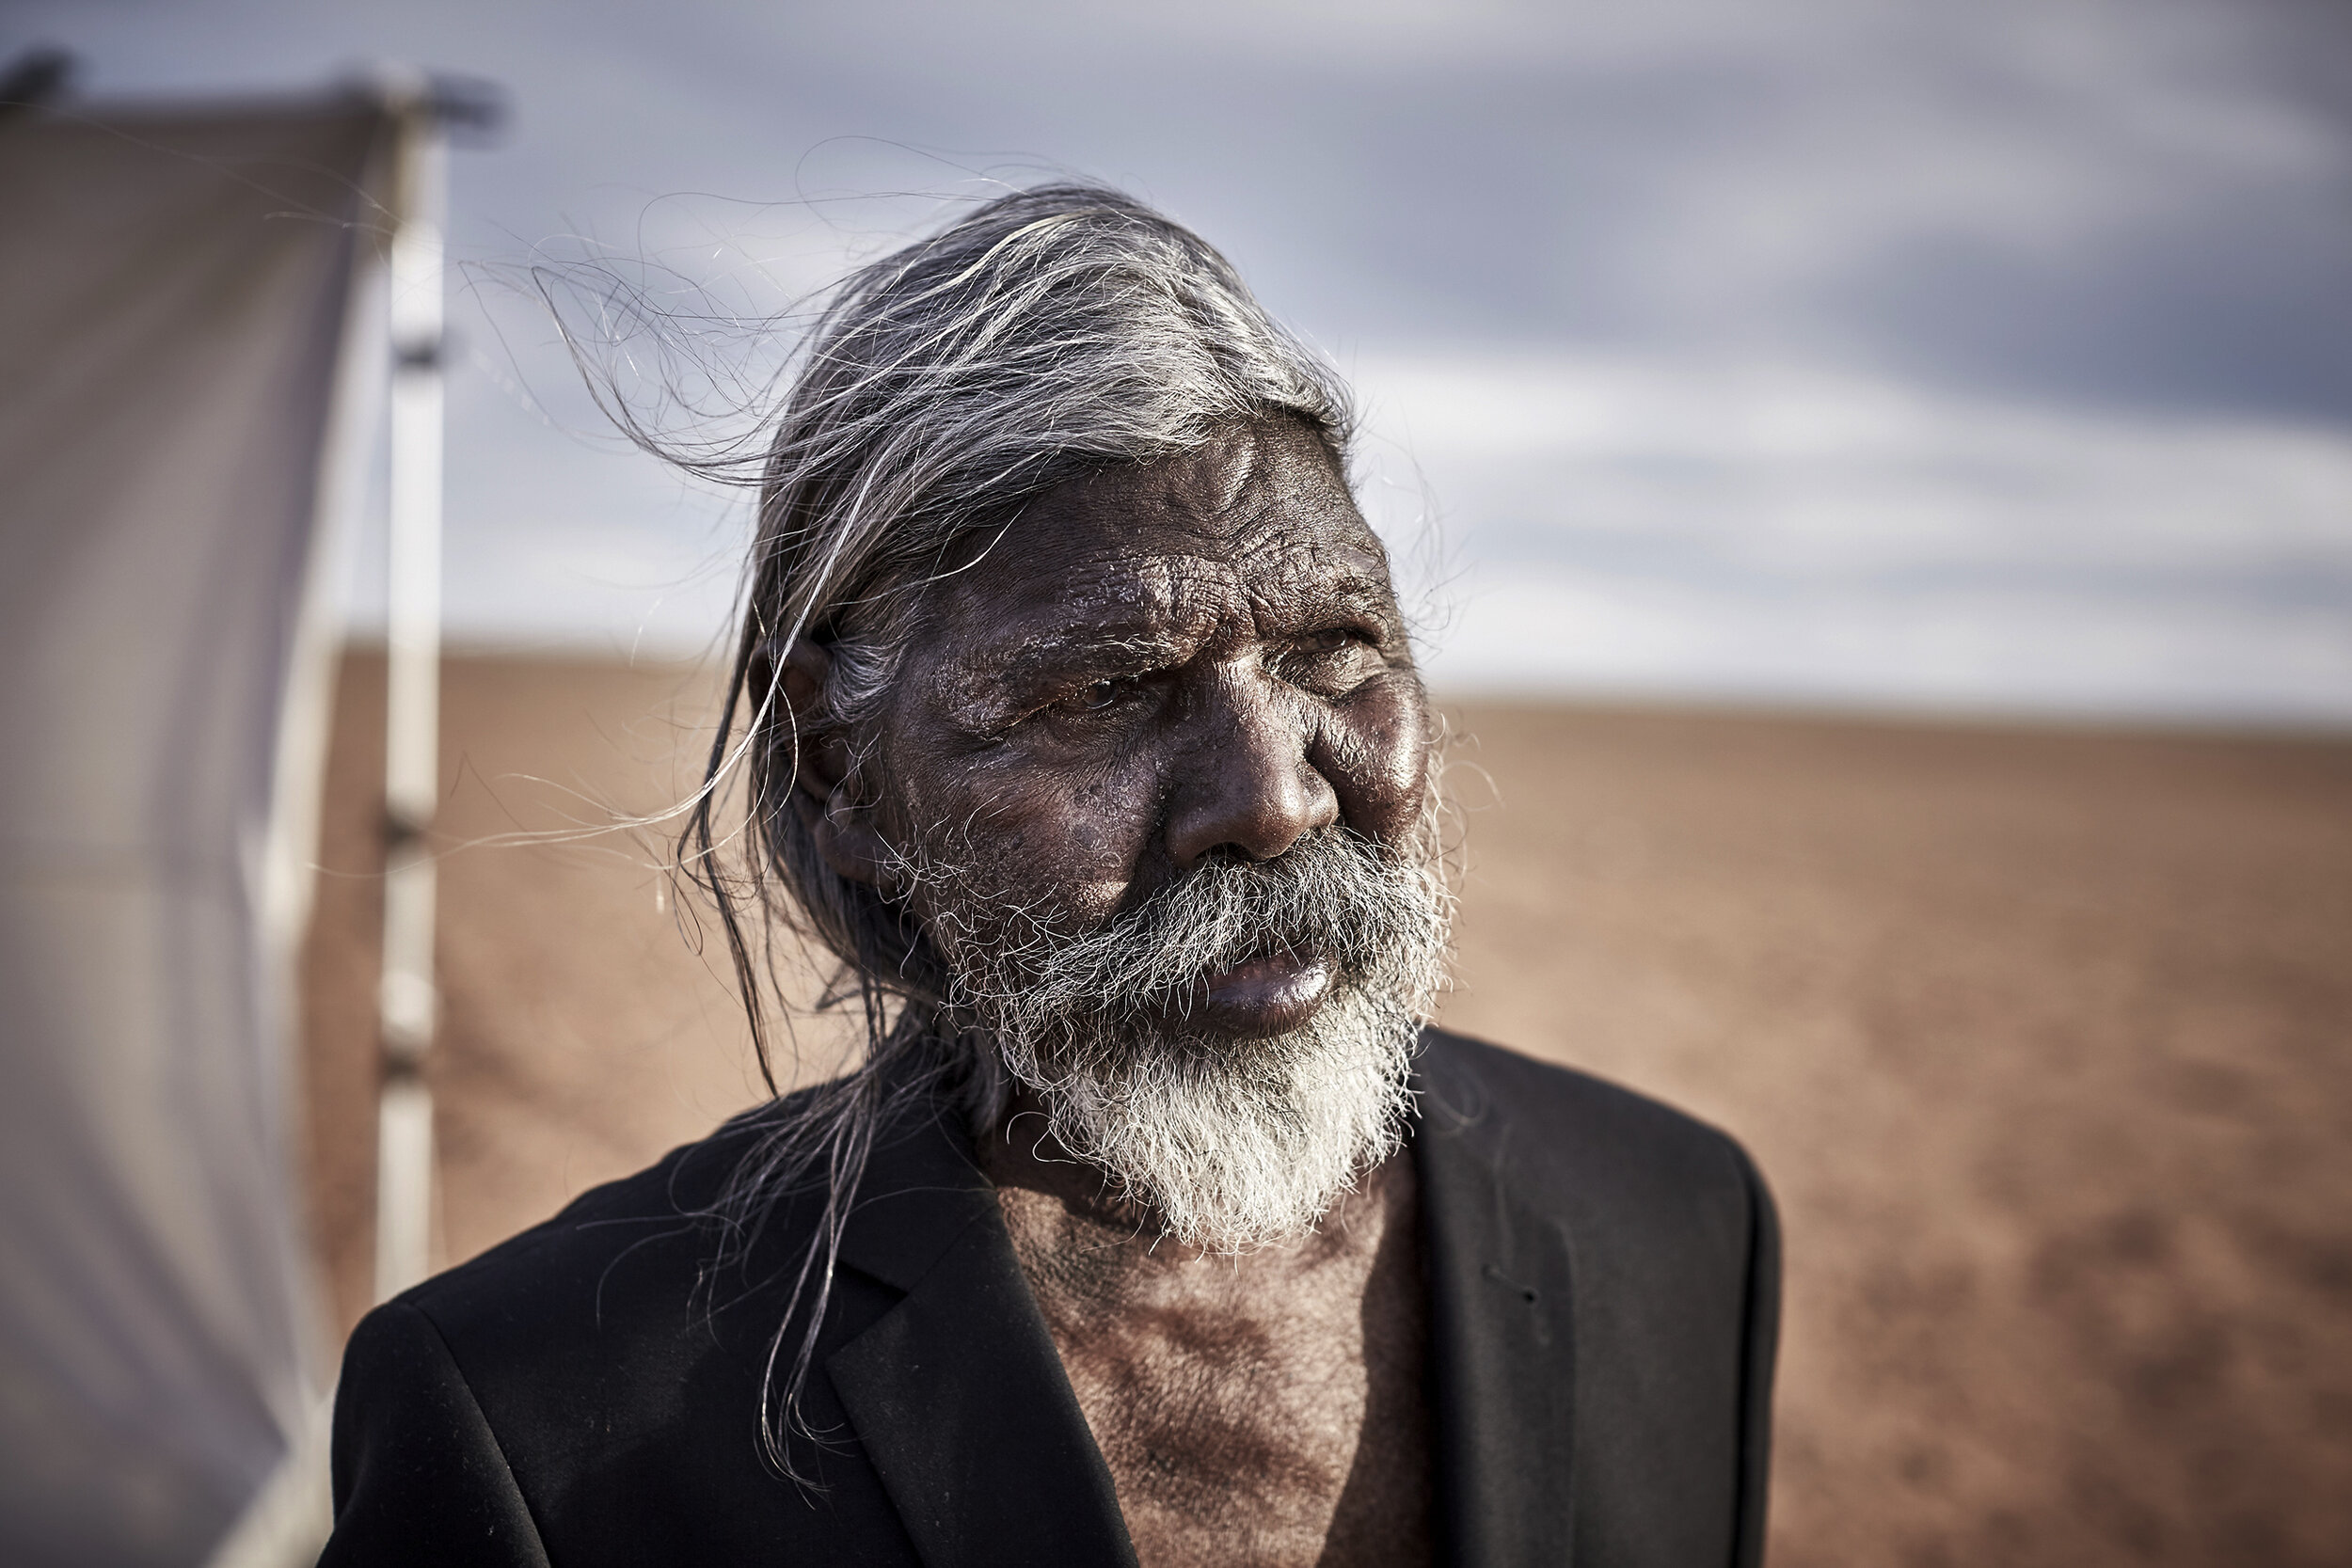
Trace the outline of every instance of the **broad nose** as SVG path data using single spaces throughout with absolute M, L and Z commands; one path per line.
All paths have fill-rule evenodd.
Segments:
M 1177 871 L 1188 871 L 1216 850 L 1229 850 L 1255 863 L 1277 859 L 1305 834 L 1340 820 L 1340 802 L 1331 783 L 1309 761 L 1307 728 L 1295 704 L 1265 689 L 1263 679 L 1222 680 L 1204 715 L 1200 739 L 1179 761 L 1183 773 L 1172 794 L 1166 847 Z

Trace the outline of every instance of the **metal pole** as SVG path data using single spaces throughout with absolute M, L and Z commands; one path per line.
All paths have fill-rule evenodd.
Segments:
M 389 334 L 393 356 L 389 402 L 389 589 L 386 759 L 387 858 L 380 1008 L 383 1075 L 379 1109 L 375 1296 L 385 1300 L 424 1279 L 431 1266 L 435 1154 L 432 1097 L 422 1073 L 437 1015 L 435 975 L 436 867 L 426 837 L 437 803 L 443 410 L 443 230 L 446 211 L 447 141 L 439 115 L 421 93 L 404 114 L 398 202 L 389 269 Z

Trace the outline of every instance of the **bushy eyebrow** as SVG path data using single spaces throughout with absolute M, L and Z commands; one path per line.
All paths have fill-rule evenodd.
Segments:
M 1158 628 L 1096 623 L 1054 629 L 970 649 L 957 662 L 947 688 L 958 722 L 973 730 L 988 730 L 1017 716 L 1036 698 L 1084 674 L 1136 673 L 1180 663 L 1197 645 L 1197 638 L 1176 638 Z
M 1112 615 L 988 640 L 966 650 L 953 684 L 956 705 L 968 723 L 986 726 L 1042 691 L 1083 676 L 1139 673 L 1181 665 L 1197 653 L 1221 616 L 1206 605 L 1181 625 L 1165 599 L 1127 615 Z M 1283 619 L 1300 622 L 1293 633 L 1301 636 L 1338 621 L 1361 622 L 1374 628 L 1384 645 L 1401 632 L 1391 588 L 1384 576 L 1352 573 L 1318 581 L 1288 602 Z
M 1335 578 L 1311 599 L 1311 613 L 1326 619 L 1348 617 L 1371 622 L 1379 628 L 1384 641 L 1402 630 L 1391 583 L 1384 577 L 1359 574 Z
M 1019 645 L 993 657 L 983 652 L 976 661 L 1013 684 L 1025 684 L 1110 665 L 1140 669 L 1173 665 L 1189 657 L 1202 639 L 1202 626 L 1173 628 L 1152 622 L 1138 620 L 1068 626 L 1024 638 Z M 1299 605 L 1300 617 L 1315 625 L 1298 627 L 1300 632 L 1323 628 L 1320 624 L 1338 619 L 1370 622 L 1385 638 L 1395 631 L 1396 613 L 1391 590 L 1384 580 L 1367 576 L 1353 576 L 1326 584 Z
M 1198 638 L 1173 636 L 1155 628 L 1104 626 L 1098 625 L 1057 631 L 1024 640 L 1022 645 L 994 659 L 979 660 L 993 673 L 1013 686 L 1033 685 L 1073 673 L 1112 666 L 1130 669 L 1161 667 L 1180 662 L 1196 647 Z

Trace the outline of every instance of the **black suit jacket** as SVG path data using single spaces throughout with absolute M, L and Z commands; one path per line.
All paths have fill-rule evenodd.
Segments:
M 351 1338 L 336 1402 L 333 1466 L 336 1527 L 323 1564 L 1133 1564 L 1114 1489 L 965 1138 L 928 1119 L 878 1148 L 851 1223 L 803 1410 L 827 1444 L 810 1454 L 824 1489 L 812 1495 L 766 1466 L 757 1441 L 768 1350 L 811 1216 L 782 1208 L 740 1264 L 706 1279 L 714 1239 L 679 1214 L 708 1202 L 737 1148 L 725 1132 L 577 1200 L 555 1218 L 372 1312 Z M 1439 1555 L 1448 1563 L 1635 1568 L 1756 1563 L 1761 1553 L 1778 1287 L 1776 1229 L 1769 1196 L 1742 1150 L 1717 1131 L 1592 1078 L 1432 1030 L 1426 1035 L 1413 1145 L 1425 1229 Z

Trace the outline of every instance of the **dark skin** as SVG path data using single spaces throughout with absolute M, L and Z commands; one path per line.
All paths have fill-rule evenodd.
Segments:
M 1321 441 L 1295 420 L 1233 425 L 1191 455 L 1075 481 L 1039 499 L 1007 534 L 932 591 L 919 638 L 870 742 L 879 800 L 853 785 L 840 737 L 809 733 L 799 777 L 827 862 L 850 878 L 880 883 L 888 845 L 944 823 L 962 826 L 993 885 L 1010 899 L 1045 895 L 1081 920 L 1106 919 L 1216 854 L 1270 862 L 1311 831 L 1336 823 L 1399 846 L 1415 831 L 1430 756 L 1425 707 L 1383 553 Z M 1405 1564 L 1431 1560 L 1423 1302 L 1411 1164 L 1401 1156 L 1372 1171 L 1309 1236 L 1238 1257 L 1201 1256 L 1162 1240 L 1152 1216 L 1116 1199 L 1102 1175 L 1047 1142 L 1035 1104 L 1022 1100 L 980 1145 L 1018 1254 L 1110 1471 L 1142 1563 Z M 1314 954 L 1259 958 L 1205 980 L 1192 1027 L 1239 1042 L 1298 1026 L 1325 1006 L 1334 978 Z M 824 654 L 803 645 L 787 658 L 786 692 L 804 713 L 822 685 Z

